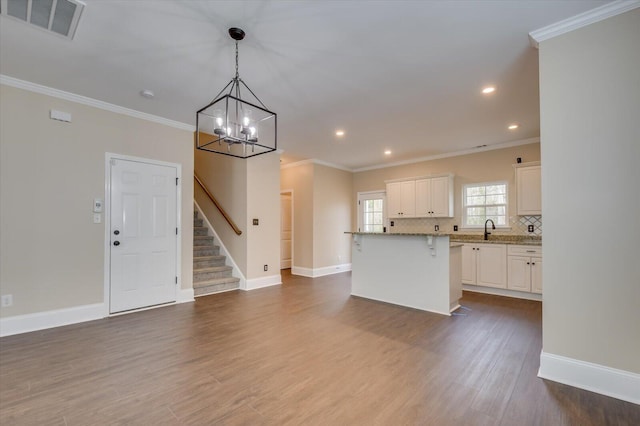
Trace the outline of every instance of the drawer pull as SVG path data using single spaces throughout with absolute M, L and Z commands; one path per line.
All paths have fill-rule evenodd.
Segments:
M 533 250 L 526 250 L 527 253 L 534 253 L 537 251 Z

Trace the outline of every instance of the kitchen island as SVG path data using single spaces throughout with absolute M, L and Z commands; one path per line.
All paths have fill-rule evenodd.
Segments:
M 352 232 L 352 295 L 446 315 L 459 308 L 459 300 L 462 296 L 461 275 L 461 243 L 450 243 L 449 234 L 431 233 L 372 233 Z

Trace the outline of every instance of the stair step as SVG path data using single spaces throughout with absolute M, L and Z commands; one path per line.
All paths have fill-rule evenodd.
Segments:
M 194 236 L 193 241 L 194 246 L 202 246 L 213 245 L 214 237 L 212 236 Z
M 194 236 L 208 236 L 208 228 L 203 226 L 195 226 L 194 224 Z
M 194 292 L 194 296 L 202 296 L 216 293 L 230 290 L 234 290 L 239 288 L 239 278 L 233 277 L 229 277 L 227 278 L 215 279 L 207 281 L 196 283 L 193 284 Z
M 203 219 L 194 219 L 194 227 L 202 227 L 204 223 Z
M 210 245 L 212 246 L 194 246 L 193 248 L 193 252 L 195 257 L 210 256 L 216 256 L 220 254 L 220 247 L 215 245 Z
M 215 279 L 231 277 L 231 275 L 233 268 L 230 266 L 217 266 L 215 267 L 210 267 L 198 269 L 193 269 L 193 280 L 194 284 Z
M 193 256 L 193 266 L 194 270 L 199 269 L 218 266 L 225 266 L 226 257 L 223 255 L 213 255 L 209 256 Z

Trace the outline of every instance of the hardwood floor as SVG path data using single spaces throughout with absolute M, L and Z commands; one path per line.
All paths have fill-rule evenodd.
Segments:
M 148 425 L 209 424 L 286 425 L 640 425 L 640 406 L 536 378 L 541 347 L 541 304 L 537 302 L 466 293 L 462 303 L 471 309 L 466 316 L 446 317 L 349 296 L 350 273 L 312 279 L 284 274 L 284 285 L 247 292 L 238 291 L 199 298 L 195 302 L 0 339 L 0 425 L 92 425 L 115 424 Z

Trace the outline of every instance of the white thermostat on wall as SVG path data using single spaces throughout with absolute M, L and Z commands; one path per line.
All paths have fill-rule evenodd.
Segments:
M 103 210 L 103 200 L 98 198 L 96 198 L 95 200 L 94 198 L 93 211 L 95 213 L 101 213 Z

